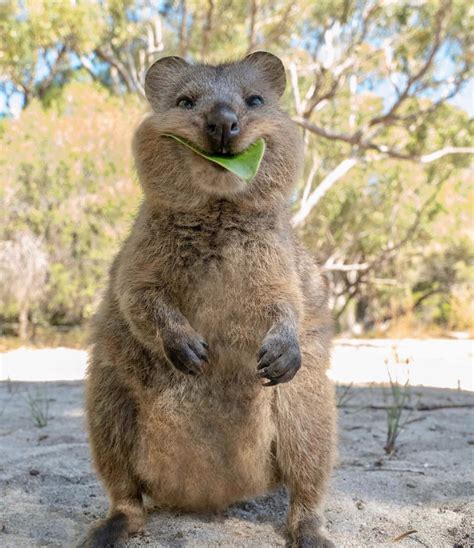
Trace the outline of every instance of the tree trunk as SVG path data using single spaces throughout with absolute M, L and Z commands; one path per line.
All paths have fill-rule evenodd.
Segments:
M 19 324 L 18 335 L 21 340 L 26 340 L 28 335 L 28 305 L 25 304 L 21 306 L 19 314 Z

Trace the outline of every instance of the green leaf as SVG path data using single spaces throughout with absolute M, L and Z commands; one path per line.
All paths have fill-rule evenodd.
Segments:
M 223 167 L 236 175 L 248 183 L 254 178 L 258 171 L 265 151 L 265 140 L 259 139 L 242 152 L 238 154 L 230 156 L 215 154 L 209 154 L 200 150 L 188 141 L 172 134 L 164 134 L 165 136 L 170 137 L 189 148 L 194 152 L 202 157 Z

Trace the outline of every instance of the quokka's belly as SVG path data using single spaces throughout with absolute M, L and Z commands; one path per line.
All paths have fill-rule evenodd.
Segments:
M 274 437 L 274 428 L 268 391 L 260 388 L 253 397 L 232 400 L 230 395 L 216 389 L 208 391 L 201 386 L 194 390 L 187 383 L 166 390 L 141 414 L 139 454 L 137 460 L 137 473 L 147 486 L 157 506 L 178 508 L 186 510 L 219 510 L 234 502 L 266 492 L 275 485 L 275 477 L 272 459 L 272 444 Z

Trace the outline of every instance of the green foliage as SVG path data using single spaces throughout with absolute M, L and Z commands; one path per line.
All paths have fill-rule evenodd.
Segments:
M 103 283 L 111 257 L 125 234 L 139 198 L 138 188 L 133 182 L 132 161 L 130 151 L 131 133 L 142 111 L 136 100 L 112 98 L 104 91 L 88 85 L 76 83 L 67 87 L 61 107 L 45 110 L 37 103 L 32 103 L 19 120 L 7 122 L 8 131 L 3 134 L 0 146 L 0 168 L 3 174 L 4 210 L 9 218 L 3 239 L 10 239 L 14 233 L 28 229 L 44 241 L 49 258 L 47 291 L 41 307 L 41 318 L 48 323 L 77 323 L 90 316 L 99 290 Z
M 28 407 L 30 413 L 30 417 L 35 427 L 42 428 L 48 425 L 50 418 L 50 398 L 47 390 L 46 385 L 41 385 L 35 389 L 37 390 L 28 390 L 24 396 L 25 401 Z
M 389 455 L 393 454 L 396 450 L 396 443 L 398 438 L 406 423 L 406 421 L 402 424 L 401 419 L 405 406 L 410 400 L 410 387 L 408 379 L 402 387 L 398 382 L 393 380 L 389 373 L 390 385 L 390 391 L 387 399 L 389 400 L 386 410 L 387 416 L 387 434 L 386 443 L 384 447 L 385 452 Z
M 362 163 L 328 193 L 313 211 L 301 230 L 304 241 L 322 263 L 329 259 L 347 264 L 368 264 L 367 270 L 358 272 L 335 272 L 331 274 L 334 298 L 333 307 L 341 329 L 350 329 L 357 323 L 362 330 L 382 327 L 401 315 L 413 312 L 424 325 L 437 324 L 446 328 L 473 330 L 472 315 L 469 322 L 469 308 L 460 306 L 459 293 L 465 294 L 467 301 L 472 294 L 468 282 L 474 260 L 474 248 L 472 240 L 472 220 L 473 186 L 469 171 L 469 155 L 457 155 L 426 165 L 386 158 Z M 468 146 L 474 139 L 472 127 L 466 113 L 445 104 L 437 113 L 423 137 L 425 147 L 429 150 L 436 150 L 453 141 L 459 146 Z M 348 153 L 343 146 L 335 147 L 333 143 L 310 137 L 308 150 L 328 167 L 323 174 L 339 163 Z M 325 124 L 336 128 L 342 124 L 337 110 Z M 419 149 L 421 140 L 418 135 L 409 135 L 414 147 Z M 384 139 L 391 139 L 387 131 Z M 307 165 L 305 177 L 311 168 Z
M 88 2 L 75 2 L 48 0 L 33 0 L 29 2 L 20 2 L 16 0 L 5 0 L 0 3 L 0 66 L 3 72 L 20 89 L 24 92 L 27 100 L 32 96 L 42 96 L 53 82 L 61 60 L 72 53 L 81 55 L 94 49 L 103 31 L 103 21 L 99 4 Z M 39 58 L 51 70 L 39 70 Z

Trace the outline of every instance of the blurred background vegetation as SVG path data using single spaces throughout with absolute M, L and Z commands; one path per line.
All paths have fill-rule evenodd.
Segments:
M 82 327 L 92 314 L 106 279 L 109 263 L 126 234 L 141 197 L 130 154 L 131 133 L 147 108 L 143 96 L 143 71 L 158 56 L 173 55 L 212 62 L 238 58 L 253 50 L 267 49 L 282 57 L 288 70 L 288 87 L 282 103 L 305 133 L 306 167 L 292 202 L 294 226 L 313 255 L 326 270 L 331 284 L 331 303 L 340 332 L 355 334 L 370 333 L 408 336 L 473 330 L 473 194 L 471 174 L 472 134 L 472 35 L 473 9 L 469 1 L 391 0 L 271 0 L 95 0 L 3 0 L 0 4 L 0 167 L 3 223 L 0 238 L 0 289 L 2 334 L 33 338 L 43 329 L 86 331 Z

